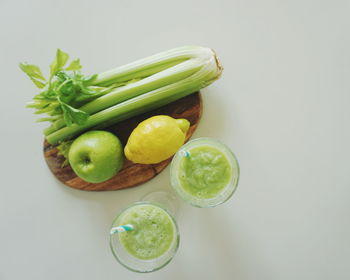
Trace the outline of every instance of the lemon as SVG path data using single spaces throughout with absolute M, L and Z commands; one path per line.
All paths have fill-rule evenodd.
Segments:
M 184 144 L 186 134 L 189 128 L 190 124 L 186 119 L 175 119 L 169 116 L 163 115 L 159 115 L 147 119 L 141 122 L 132 132 L 124 149 L 125 155 L 131 162 L 146 164 L 153 164 L 158 163 L 174 155 L 179 148 Z

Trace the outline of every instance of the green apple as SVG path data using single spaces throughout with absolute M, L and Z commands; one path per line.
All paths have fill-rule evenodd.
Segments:
M 81 135 L 74 140 L 69 150 L 68 159 L 72 168 L 77 175 L 84 180 L 91 183 L 99 183 L 107 180 L 114 176 L 121 168 L 123 164 L 123 148 L 119 139 L 112 133 L 105 131 L 93 130 L 95 131 L 89 131 Z

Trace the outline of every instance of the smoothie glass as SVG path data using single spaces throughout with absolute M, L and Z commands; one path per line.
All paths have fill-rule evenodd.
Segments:
M 114 220 L 111 227 L 110 238 L 110 247 L 114 256 L 120 264 L 132 271 L 144 273 L 158 270 L 170 262 L 174 256 L 179 246 L 179 232 L 177 224 L 174 218 L 166 208 L 164 204 L 160 204 L 156 202 L 142 201 L 133 204 L 123 210 Z M 114 229 L 123 228 L 127 228 L 125 232 L 121 232 L 113 233 Z M 132 229 L 128 230 L 131 225 Z
M 171 184 L 174 189 L 181 198 L 196 207 L 213 207 L 225 202 L 232 196 L 238 184 L 239 178 L 239 165 L 235 155 L 226 145 L 215 139 L 211 138 L 199 138 L 190 141 L 181 147 L 175 155 L 172 161 L 170 170 Z

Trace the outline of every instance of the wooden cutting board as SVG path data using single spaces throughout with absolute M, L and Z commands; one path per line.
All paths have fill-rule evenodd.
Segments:
M 76 176 L 70 166 L 61 167 L 64 160 L 63 156 L 58 155 L 57 145 L 50 145 L 45 139 L 44 144 L 44 156 L 49 168 L 56 178 L 67 186 L 77 189 L 88 191 L 98 191 L 117 190 L 137 186 L 150 180 L 158 174 L 171 162 L 171 158 L 160 163 L 147 165 L 143 164 L 135 164 L 125 159 L 122 169 L 112 178 L 104 182 L 95 184 L 86 182 Z M 192 135 L 199 124 L 202 111 L 202 102 L 200 93 L 197 92 L 155 110 L 149 112 L 129 119 L 109 127 L 105 129 L 115 134 L 120 139 L 124 146 L 134 128 L 142 121 L 152 116 L 159 115 L 168 115 L 174 118 L 184 118 L 190 121 L 190 128 L 186 137 L 187 142 Z

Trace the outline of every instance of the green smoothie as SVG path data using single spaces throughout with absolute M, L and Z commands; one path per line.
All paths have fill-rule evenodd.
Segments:
M 202 207 L 212 207 L 224 202 L 232 195 L 237 185 L 239 176 L 239 168 L 238 163 L 234 155 L 228 147 L 215 139 L 209 138 L 200 138 L 191 141 L 184 145 L 176 154 L 171 165 L 171 184 L 180 196 L 185 200 L 195 206 Z
M 136 205 L 125 210 L 118 219 L 118 224 L 122 225 L 129 224 L 133 226 L 134 230 L 125 232 L 119 233 L 119 241 L 126 251 L 137 259 L 146 260 L 155 259 L 165 254 L 172 246 L 177 239 L 177 230 L 172 218 L 164 209 L 152 204 L 139 204 L 141 205 Z
M 182 157 L 179 163 L 179 173 L 178 173 L 180 184 L 185 192 L 200 199 L 206 199 L 215 197 L 229 184 L 232 176 L 232 168 L 226 156 L 216 147 L 202 145 L 204 146 L 195 147 L 189 150 L 190 156 L 188 157 Z

